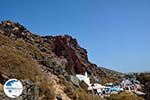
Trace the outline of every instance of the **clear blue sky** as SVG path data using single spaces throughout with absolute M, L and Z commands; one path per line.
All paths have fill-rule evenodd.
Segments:
M 0 20 L 10 19 L 10 20 L 19 22 L 28 28 L 31 32 L 36 33 L 40 35 L 51 35 L 64 34 L 68 34 L 76 38 L 81 46 L 87 49 L 89 58 L 89 60 L 98 65 L 101 66 L 123 72 L 150 71 L 150 0 L 0 0 Z

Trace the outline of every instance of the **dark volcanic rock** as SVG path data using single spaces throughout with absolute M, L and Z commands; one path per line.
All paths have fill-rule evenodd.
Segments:
M 16 40 L 19 38 L 23 39 L 26 42 L 36 47 L 40 50 L 40 52 L 44 53 L 44 55 L 42 58 L 38 56 L 35 54 L 31 53 L 31 57 L 32 55 L 34 60 L 35 59 L 39 60 L 39 63 L 43 64 L 43 65 L 48 67 L 52 67 L 51 61 L 53 58 L 59 58 L 64 57 L 61 59 L 67 59 L 67 61 L 65 69 L 69 74 L 84 74 L 85 70 L 86 72 L 87 70 L 88 74 L 92 74 L 98 76 L 106 76 L 106 75 L 101 69 L 97 68 L 97 65 L 93 64 L 92 63 L 88 61 L 87 53 L 86 49 L 80 47 L 78 43 L 77 44 L 77 40 L 68 35 L 56 36 L 45 36 L 41 37 L 30 32 L 23 26 L 18 23 L 16 23 L 6 20 L 8 21 L 3 21 L 0 25 L 0 33 L 5 35 L 11 38 L 12 39 Z M 51 57 L 52 59 L 48 59 L 45 57 L 46 55 Z M 55 69 L 59 72 L 60 72 L 57 66 L 56 68 L 53 67 Z M 56 61 L 54 62 L 58 62 L 60 61 Z M 58 67 L 60 68 L 62 67 Z M 59 69 L 61 70 L 63 69 Z
M 62 75 L 65 77 L 67 81 L 72 81 L 74 85 L 71 87 L 78 86 L 79 86 L 78 80 L 75 76 L 75 74 L 83 74 L 87 72 L 91 80 L 91 82 L 95 82 L 95 80 L 102 80 L 103 77 L 105 82 L 106 79 L 110 81 L 111 79 L 105 71 L 101 70 L 101 68 L 97 67 L 97 65 L 92 63 L 88 60 L 87 51 L 78 44 L 77 40 L 68 35 L 52 36 L 40 36 L 32 33 L 25 28 L 25 27 L 18 23 L 12 22 L 8 20 L 1 23 L 0 24 L 0 50 L 5 53 L 4 54 L 0 53 L 0 73 L 1 73 L 11 76 L 12 75 L 16 75 L 16 76 L 20 75 L 20 79 L 23 80 L 27 78 L 28 80 L 38 74 L 39 73 L 33 73 L 35 72 L 35 68 L 39 70 L 42 69 L 42 74 L 38 75 L 41 76 L 50 73 L 55 74 L 55 76 Z M 45 95 L 46 92 L 50 90 L 43 86 L 50 86 L 44 84 L 44 85 L 40 87 L 45 90 L 41 92 L 46 96 L 50 96 L 49 95 Z M 34 84 L 33 86 L 32 84 L 26 81 L 23 83 L 28 85 L 27 86 L 31 87 L 36 88 Z M 5 80 L 0 76 L 1 83 L 4 83 Z M 28 70 L 32 67 L 32 63 L 33 65 L 35 64 L 34 69 L 34 70 Z M 17 71 L 22 72 L 24 73 L 13 73 L 14 70 Z M 31 89 L 27 89 L 29 87 L 24 87 L 26 88 L 27 92 L 32 90 L 32 88 Z M 13 50 L 13 53 L 9 56 L 8 54 L 7 56 L 8 50 L 10 54 Z M 12 65 L 14 69 L 11 69 L 7 70 L 8 67 L 9 69 Z M 11 56 L 11 60 L 7 59 Z M 27 71 L 26 75 L 23 74 Z M 23 99 L 26 96 L 22 96 Z M 5 58 L 4 62 L 3 58 Z M 36 66 L 38 66 L 38 68 L 35 67 Z M 12 72 L 11 75 L 9 73 Z M 72 76 L 71 78 L 70 80 L 70 76 Z M 113 78 L 117 79 L 116 77 Z M 29 67 L 28 69 L 26 68 Z M 31 98 L 33 97 L 28 97 Z
M 88 61 L 87 52 L 84 48 L 81 48 L 77 42 L 77 40 L 73 38 L 72 37 L 67 35 L 62 35 L 64 36 L 56 36 L 52 37 L 46 36 L 42 38 L 46 38 L 47 40 L 51 40 L 53 46 L 52 51 L 53 52 L 59 57 L 63 56 L 63 57 L 67 59 L 68 63 L 66 67 L 66 71 L 70 74 L 84 74 L 86 70 L 89 74 L 93 74 L 97 76 L 106 76 L 104 72 L 100 69 L 96 66 L 98 65 L 92 64 L 92 63 Z

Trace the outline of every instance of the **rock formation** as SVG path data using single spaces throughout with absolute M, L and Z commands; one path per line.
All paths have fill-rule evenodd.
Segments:
M 87 51 L 78 44 L 77 40 L 68 35 L 52 36 L 40 36 L 32 33 L 23 26 L 21 24 L 6 20 L 7 21 L 2 21 L 2 23 L 0 23 L 0 76 L 5 74 L 8 78 L 12 78 L 15 77 L 21 80 L 29 80 L 29 79 L 38 86 L 43 90 L 42 93 L 44 94 L 43 98 L 48 98 L 45 94 L 48 88 L 50 88 L 48 84 L 47 86 L 49 87 L 44 87 L 42 82 L 48 81 L 52 80 L 45 77 L 52 77 L 48 75 L 51 74 L 56 77 L 57 81 L 53 82 L 58 87 L 59 80 L 58 76 L 62 76 L 67 80 L 69 81 L 69 76 L 71 75 L 88 73 L 88 74 L 93 80 L 97 78 L 97 79 L 106 78 L 110 79 L 106 72 L 100 69 L 97 65 L 92 63 L 88 60 Z M 58 89 L 57 87 L 57 91 L 61 90 L 60 94 L 64 94 L 63 98 L 69 98 L 64 96 L 66 95 L 63 91 L 63 90 L 65 86 L 63 86 Z M 4 82 L 4 77 L 0 77 Z M 38 78 L 42 76 L 44 76 L 42 78 Z M 74 96 L 71 97 L 74 98 Z

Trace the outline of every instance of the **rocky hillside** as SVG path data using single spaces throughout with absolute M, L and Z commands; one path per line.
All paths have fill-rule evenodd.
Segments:
M 72 37 L 67 35 L 55 36 L 40 36 L 32 33 L 19 23 L 12 22 L 8 20 L 6 21 L 2 21 L 0 24 L 0 73 L 1 83 L 3 83 L 9 78 L 17 78 L 26 82 L 23 83 L 27 83 L 34 84 L 33 86 L 37 86 L 41 90 L 40 95 L 41 98 L 48 98 L 42 100 L 48 100 L 52 97 L 56 97 L 61 94 L 62 98 L 77 98 L 77 94 L 76 96 L 72 90 L 71 92 L 71 97 L 70 95 L 70 90 L 74 88 L 75 88 L 71 82 L 70 83 L 69 76 L 71 75 L 80 74 L 84 74 L 86 71 L 91 78 L 92 82 L 93 81 L 97 79 L 102 80 L 102 82 L 111 81 L 117 81 L 119 76 L 120 75 L 113 77 L 110 78 L 108 72 L 103 70 L 100 70 L 102 69 L 96 66 L 98 65 L 91 63 L 88 59 L 87 52 L 84 48 L 80 47 L 76 39 L 72 38 Z M 49 84 L 53 84 L 55 83 L 53 89 L 58 91 L 54 93 L 48 93 L 49 89 L 52 89 Z M 70 87 L 69 92 L 67 94 L 68 89 L 67 88 L 65 92 L 66 83 L 67 81 Z M 65 83 L 61 81 L 62 79 L 66 81 Z M 50 81 L 54 79 L 54 82 Z M 32 82 L 27 82 L 30 81 Z M 63 99 L 66 100 L 68 99 Z
M 66 72 L 63 73 L 75 74 L 77 73 L 82 74 L 86 71 L 90 74 L 98 75 L 102 76 L 106 76 L 104 72 L 103 72 L 94 64 L 88 61 L 87 52 L 85 49 L 81 48 L 77 42 L 77 40 L 68 35 L 58 36 L 45 36 L 41 37 L 30 32 L 23 26 L 18 23 L 16 23 L 8 21 L 3 21 L 0 25 L 0 33 L 8 37 L 14 41 L 19 40 L 29 44 L 32 46 L 36 47 L 37 51 L 39 51 L 39 55 L 35 54 L 29 54 L 34 58 L 32 59 L 38 60 L 39 63 L 47 67 L 51 67 L 48 60 L 50 60 L 54 58 L 54 57 L 59 59 L 59 63 L 63 63 L 64 64 L 60 64 L 65 66 L 65 68 L 64 68 Z M 43 56 L 42 54 L 43 52 Z

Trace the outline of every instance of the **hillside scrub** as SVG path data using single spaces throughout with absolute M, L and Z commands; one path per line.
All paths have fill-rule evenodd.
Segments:
M 103 100 L 101 97 L 90 93 L 88 93 L 84 90 L 82 88 L 78 88 L 76 91 L 77 96 L 77 100 Z
M 143 91 L 147 94 L 143 97 L 147 100 L 150 100 L 150 73 L 140 73 L 137 77 L 137 78 L 143 85 Z
M 19 50 L 13 46 L 16 44 L 10 44 L 13 43 L 13 42 L 5 37 L 0 36 L 0 38 L 4 38 L 0 41 L 0 68 L 2 73 L 6 75 L 10 78 L 16 78 L 20 80 L 30 80 L 34 86 L 38 86 L 40 91 L 39 96 L 43 97 L 40 99 L 43 100 L 47 100 L 45 99 L 52 100 L 55 96 L 53 88 L 53 85 L 50 80 L 50 78 L 48 81 L 48 76 L 46 74 L 42 73 L 42 71 L 39 64 L 35 61 L 32 58 L 28 53 L 24 53 L 23 51 Z
M 42 36 L 36 35 L 27 30 L 25 27 L 17 23 L 13 22 L 7 20 L 0 23 L 0 72 L 1 72 L 6 75 L 10 78 L 16 78 L 20 80 L 30 80 L 32 84 L 38 87 L 40 92 L 39 91 L 40 99 L 38 100 L 53 100 L 53 98 L 58 97 L 54 95 L 58 95 L 54 89 L 54 88 L 58 90 L 58 86 L 60 89 L 60 94 L 64 93 L 66 97 L 70 98 L 72 100 L 101 100 L 101 98 L 100 97 L 90 93 L 88 93 L 86 84 L 84 82 L 80 82 L 80 86 L 73 85 L 73 84 L 69 79 L 70 75 L 82 74 L 82 75 L 86 72 L 88 73 L 88 77 L 90 77 L 92 83 L 96 82 L 98 80 L 103 84 L 107 83 L 108 82 L 116 82 L 120 81 L 120 77 L 121 73 L 120 74 L 116 74 L 116 72 L 113 72 L 109 70 L 106 71 L 106 69 L 103 70 L 100 68 L 95 64 L 91 63 L 88 59 L 88 54 L 87 50 L 83 48 L 78 44 L 77 40 L 72 37 L 68 35 L 48 36 Z M 58 81 L 50 76 L 50 74 L 53 74 L 54 76 L 59 78 Z M 53 79 L 54 79 L 55 84 L 51 83 Z
M 110 100 L 145 100 L 143 98 L 130 93 L 123 92 L 119 94 L 113 94 L 107 99 Z

